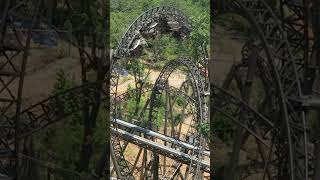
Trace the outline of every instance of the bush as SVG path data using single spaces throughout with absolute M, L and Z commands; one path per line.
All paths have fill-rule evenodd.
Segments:
M 185 103 L 186 99 L 182 96 L 179 96 L 176 98 L 176 102 L 179 107 L 183 107 L 183 106 Z
M 197 128 L 200 133 L 206 138 L 209 138 L 210 131 L 210 127 L 209 123 L 202 123 L 197 125 L 199 126 Z
M 215 116 L 215 120 L 212 128 L 216 136 L 222 140 L 222 141 L 226 143 L 230 143 L 232 139 L 233 136 L 234 126 L 230 119 L 226 117 L 226 116 L 222 114 L 217 112 Z
M 182 122 L 180 121 L 184 120 L 182 118 L 182 114 L 180 113 L 175 113 L 174 111 L 173 116 L 173 122 L 174 126 L 176 126 L 180 123 Z
M 69 48 L 67 45 L 68 44 L 63 43 L 59 43 L 57 47 L 54 50 L 53 54 L 55 58 L 60 59 L 64 58 L 69 56 L 70 53 Z

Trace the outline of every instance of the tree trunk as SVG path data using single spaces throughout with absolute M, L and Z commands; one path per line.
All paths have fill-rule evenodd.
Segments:
M 89 108 L 87 100 L 84 100 L 83 104 L 83 108 L 82 112 L 84 124 L 84 133 L 81 151 L 79 163 L 77 169 L 79 171 L 86 171 L 88 170 L 88 166 L 87 162 L 92 150 L 91 143 L 89 142 L 93 139 L 90 136 L 92 133 L 91 123 L 89 121 Z M 81 50 L 85 48 L 85 36 L 84 29 L 81 29 L 80 32 L 77 32 L 78 36 L 77 37 L 79 45 L 80 48 L 78 49 L 80 57 L 81 69 L 81 78 L 82 84 L 84 84 L 88 83 L 87 74 L 86 59 L 83 50 Z M 84 1 L 86 0 L 82 0 L 81 2 L 82 8 L 82 12 L 85 6 Z
M 82 112 L 84 124 L 84 132 L 80 157 L 80 158 L 77 170 L 81 172 L 82 171 L 87 171 L 88 169 L 88 160 L 92 151 L 91 143 L 92 139 L 91 133 L 92 134 L 93 133 L 90 121 L 90 111 L 87 100 L 84 100 L 83 104 L 83 108 Z M 87 77 L 86 60 L 84 56 L 84 54 L 81 49 L 79 49 L 81 66 L 81 76 L 82 84 L 84 84 L 88 83 Z M 81 40 L 80 47 L 84 49 L 84 33 L 81 33 L 80 42 Z
M 95 100 L 95 104 L 90 108 L 86 105 L 89 103 L 85 102 L 83 111 L 84 115 L 84 133 L 81 152 L 79 162 L 78 171 L 88 171 L 90 161 L 92 156 L 94 140 L 94 134 L 96 126 L 96 123 L 100 108 L 101 98 L 102 84 L 97 85 L 97 90 L 94 95 Z M 94 26 L 91 26 L 90 33 L 91 31 L 93 43 L 92 47 L 91 58 L 94 61 L 92 65 L 96 67 L 96 77 L 95 82 L 101 82 L 104 77 L 103 69 L 102 68 L 101 59 L 96 57 L 96 47 L 97 49 L 96 40 L 96 30 Z M 87 71 L 88 71 L 85 58 L 82 50 L 79 49 L 80 55 L 80 59 L 82 67 L 82 82 L 83 84 L 88 82 L 87 75 Z M 90 5 L 88 1 L 82 0 L 81 5 L 82 11 L 88 15 L 92 23 L 93 21 L 92 16 L 90 10 Z M 81 46 L 79 46 L 83 49 L 85 48 L 84 41 L 84 28 L 81 34 L 80 38 Z

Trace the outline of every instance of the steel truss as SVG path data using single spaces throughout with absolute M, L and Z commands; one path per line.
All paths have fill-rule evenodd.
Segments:
M 293 53 L 297 60 L 297 65 L 301 81 L 303 85 L 303 99 L 295 99 L 305 111 L 307 113 L 313 109 L 317 110 L 320 102 L 318 97 L 315 92 L 319 91 L 317 86 L 318 82 L 317 76 L 319 65 L 318 59 L 319 59 L 319 39 L 319 22 L 318 13 L 320 9 L 319 2 L 315 0 L 306 0 L 296 1 L 282 0 L 280 4 L 280 17 L 288 34 L 288 40 Z M 309 147 L 311 147 L 308 153 L 309 159 L 308 167 L 309 171 L 309 178 L 318 179 L 320 176 L 319 166 L 317 162 L 319 155 L 317 155 L 317 145 L 312 138 L 308 138 Z
M 18 33 L 14 24 L 14 20 L 17 18 L 12 9 L 18 9 L 22 4 L 21 2 L 18 7 L 9 0 L 6 0 L 0 3 L 3 9 L 1 9 L 0 32 L 0 106 L 0 131 L 1 135 L 0 148 L 0 172 L 4 178 L 17 178 L 18 174 L 15 172 L 20 169 L 20 164 L 18 154 L 21 150 L 20 145 L 18 140 L 14 141 L 14 144 L 8 144 L 5 136 L 2 136 L 4 132 L 11 131 L 13 137 L 17 138 L 20 134 L 21 128 L 21 122 L 19 116 L 13 116 L 15 117 L 11 123 L 10 121 L 10 116 L 17 115 L 21 109 L 21 98 L 25 71 L 28 54 L 30 48 L 31 32 L 36 19 L 36 16 L 39 10 L 40 1 L 36 1 L 36 3 L 32 4 L 33 10 L 33 14 L 25 14 L 25 17 L 33 22 L 28 29 L 25 41 L 22 40 Z
M 190 60 L 187 58 L 181 58 L 167 64 L 163 69 L 157 79 L 150 96 L 149 112 L 148 117 L 148 129 L 154 129 L 159 131 L 159 127 L 157 127 L 157 115 L 161 106 L 158 102 L 161 102 L 161 97 L 164 91 L 168 91 L 167 87 L 168 85 L 168 80 L 173 71 L 180 67 L 186 67 L 187 69 L 189 82 L 188 83 L 193 92 L 191 95 L 194 100 L 194 104 L 192 105 L 195 109 L 194 113 L 196 114 L 194 121 L 194 126 L 208 122 L 208 114 L 205 96 L 205 86 L 204 77 L 200 75 L 199 68 L 194 64 L 194 60 Z M 202 148 L 199 152 L 193 152 L 192 155 L 202 159 L 203 153 L 204 148 L 205 150 L 204 138 L 202 134 L 196 129 L 193 130 L 195 131 L 189 130 L 188 135 L 193 137 L 195 146 Z M 202 175 L 199 171 L 197 166 L 197 170 L 195 170 L 193 178 L 197 179 L 201 179 Z M 187 93 L 188 93 L 188 89 L 181 89 Z M 179 136 L 173 135 L 173 138 L 179 138 Z M 158 164 L 154 164 L 154 168 L 157 168 Z M 168 108 L 172 111 L 172 107 Z M 166 96 L 169 92 L 166 92 Z M 174 127 L 172 130 L 174 131 Z
M 276 162 L 278 170 L 274 173 L 269 173 L 269 179 L 307 179 L 308 169 L 306 130 L 304 112 L 298 109 L 290 99 L 300 99 L 302 96 L 300 77 L 297 71 L 296 62 L 290 45 L 287 39 L 287 35 L 284 30 L 281 22 L 266 2 L 259 0 L 248 0 L 240 1 L 228 1 L 224 3 L 218 1 L 219 8 L 212 19 L 215 20 L 218 15 L 225 13 L 235 13 L 245 18 L 251 25 L 256 35 L 251 42 L 253 50 L 253 60 L 247 64 L 248 68 L 247 73 L 250 79 L 250 64 L 254 64 L 257 59 L 264 59 L 263 62 L 272 81 L 268 86 L 270 90 L 273 103 L 274 112 L 272 114 L 276 116 L 269 120 L 277 126 L 272 130 L 273 136 L 271 143 L 275 145 L 275 150 L 269 149 L 269 155 L 275 151 L 277 158 Z M 250 88 L 245 82 L 244 87 L 244 93 L 242 97 L 245 101 L 249 101 Z M 234 146 L 233 157 L 238 162 L 239 144 Z M 271 165 L 271 160 L 264 159 L 265 168 Z M 211 81 L 211 92 L 215 91 L 215 84 Z M 211 102 L 217 103 L 213 94 Z M 246 118 L 248 123 L 252 123 L 252 118 Z M 238 165 L 230 165 L 232 170 Z M 268 167 L 263 170 L 267 174 Z M 237 131 L 242 134 L 240 127 Z M 235 140 L 237 144 L 241 139 Z M 213 73 L 211 79 L 215 78 Z M 214 121 L 213 117 L 211 120 Z

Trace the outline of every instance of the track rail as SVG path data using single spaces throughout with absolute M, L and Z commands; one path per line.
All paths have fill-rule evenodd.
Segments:
M 163 155 L 167 157 L 171 158 L 188 165 L 191 163 L 192 166 L 199 166 L 199 162 L 200 164 L 200 169 L 205 171 L 208 172 L 210 171 L 210 166 L 209 162 L 204 161 L 200 159 L 175 149 L 168 148 L 168 147 L 161 144 L 158 144 L 153 141 L 147 139 L 131 133 L 120 129 L 116 129 L 112 128 L 112 133 L 120 135 L 120 138 L 126 141 L 130 141 L 130 142 L 139 146 L 145 148 L 154 152 L 155 151 L 159 154 Z
M 200 148 L 190 144 L 183 141 L 178 140 L 173 138 L 172 137 L 161 134 L 154 131 L 149 130 L 128 122 L 118 119 L 117 120 L 113 120 L 113 122 L 118 124 L 121 129 L 128 131 L 139 132 L 152 137 L 171 143 L 178 146 L 182 148 L 193 149 L 194 149 L 197 151 L 201 150 L 200 149 Z M 207 156 L 210 156 L 210 152 L 208 151 L 204 151 L 203 154 Z M 122 128 L 123 127 L 125 128 Z
M 106 92 L 102 88 L 103 82 L 101 83 L 90 83 L 70 89 L 45 99 L 38 103 L 33 105 L 19 113 L 17 116 L 19 116 L 21 120 L 21 130 L 19 138 L 23 138 L 44 128 L 56 122 L 60 121 L 73 113 L 77 112 L 82 109 L 83 102 L 88 102 L 88 106 L 96 104 L 95 97 L 97 93 L 102 94 L 102 100 L 105 100 L 107 96 Z M 1 131 L 2 135 L 5 139 L 9 140 L 9 144 L 14 143 L 14 133 L 12 129 L 7 131 Z M 10 121 L 7 121 L 6 125 L 11 126 L 14 118 L 12 116 Z

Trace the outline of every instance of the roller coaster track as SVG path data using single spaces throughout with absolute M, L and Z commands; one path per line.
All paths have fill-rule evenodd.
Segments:
M 189 32 L 191 27 L 187 19 L 183 13 L 173 7 L 165 6 L 156 7 L 145 12 L 138 17 L 129 27 L 127 31 L 123 36 L 120 41 L 120 43 L 114 53 L 112 57 L 111 70 L 112 74 L 111 79 L 111 97 L 114 98 L 116 97 L 119 74 L 115 71 L 122 68 L 117 65 L 120 61 L 124 64 L 127 63 L 121 61 L 121 58 L 127 58 L 132 56 L 133 47 L 137 48 L 136 46 L 142 46 L 141 40 L 151 37 L 145 36 L 148 34 L 154 36 L 160 33 L 180 31 L 185 32 L 187 35 Z M 170 30 L 170 26 L 169 28 L 167 22 L 177 22 L 180 28 L 177 30 Z
M 112 58 L 111 69 L 111 86 L 110 90 L 111 96 L 111 108 L 112 118 L 117 118 L 118 114 L 116 109 L 117 105 L 114 100 L 117 95 L 117 87 L 120 74 L 116 73 L 116 69 L 121 69 L 118 64 L 121 62 L 121 64 L 126 64 L 126 57 L 127 58 L 134 55 L 136 49 L 139 49 L 139 46 L 144 46 L 141 42 L 145 39 L 149 38 L 158 34 L 159 33 L 165 33 L 172 32 L 178 34 L 178 36 L 185 36 L 190 32 L 191 28 L 190 24 L 184 14 L 176 8 L 167 6 L 162 6 L 160 7 L 156 7 L 145 12 L 138 17 L 129 27 L 127 31 L 122 38 Z M 130 173 L 130 169 L 123 155 L 122 148 L 120 141 L 116 134 L 111 138 L 115 154 L 119 162 L 114 162 L 119 168 L 120 173 L 118 178 L 135 179 Z M 179 25 L 175 28 L 170 26 L 170 22 Z
M 316 80 L 316 72 L 318 68 L 316 57 L 317 51 L 315 47 L 315 39 L 317 35 L 316 30 L 315 24 L 312 23 L 312 20 L 316 19 L 314 16 L 313 11 L 318 11 L 314 1 L 306 0 L 299 0 L 295 1 L 291 0 L 282 0 L 280 4 L 280 16 L 282 21 L 284 25 L 284 29 L 288 35 L 288 40 L 290 45 L 292 49 L 293 54 L 296 59 L 297 69 L 300 75 L 300 80 L 303 85 L 303 96 L 307 96 L 310 102 L 305 105 L 301 104 L 306 108 L 303 109 L 317 108 L 319 104 L 319 99 L 311 95 L 315 92 L 314 88 L 314 84 Z M 312 150 L 308 151 L 309 160 L 308 164 L 309 174 L 310 178 L 315 173 L 314 168 L 314 156 Z
M 278 152 L 280 170 L 276 178 L 295 179 L 307 179 L 308 166 L 305 123 L 304 112 L 296 111 L 289 99 L 292 97 L 300 99 L 302 95 L 300 82 L 294 58 L 285 32 L 282 27 L 281 21 L 277 17 L 268 5 L 263 0 L 237 0 L 235 1 L 227 1 L 221 6 L 223 10 L 213 14 L 232 12 L 244 17 L 250 22 L 257 34 L 258 38 L 257 45 L 259 49 L 264 51 L 266 55 L 266 63 L 274 81 L 277 94 L 277 99 L 278 109 L 281 114 L 280 122 L 276 122 L 282 127 L 277 130 L 277 137 L 276 148 Z M 215 20 L 215 16 L 211 19 Z M 286 138 L 282 138 L 284 134 Z
M 176 60 L 169 62 L 162 70 L 159 75 L 153 88 L 152 93 L 150 97 L 149 111 L 148 120 L 148 129 L 152 130 L 153 129 L 157 130 L 158 129 L 157 125 L 157 121 L 155 121 L 157 118 L 159 103 L 161 100 L 161 94 L 165 89 L 169 78 L 173 71 L 177 69 L 183 67 L 187 67 L 188 77 L 190 79 L 192 88 L 194 93 L 195 102 L 194 106 L 196 107 L 196 117 L 195 124 L 200 124 L 208 122 L 207 118 L 208 116 L 208 111 L 205 99 L 205 86 L 204 77 L 201 76 L 198 67 L 194 63 L 194 61 L 187 58 L 180 58 Z M 192 132 L 193 135 L 197 142 L 196 146 L 203 147 L 203 138 L 199 132 Z M 192 155 L 199 157 L 204 156 L 200 150 L 199 154 L 196 153 Z M 195 176 L 195 178 L 201 178 L 196 176 Z M 159 165 L 154 165 L 157 166 Z
M 123 140 L 132 142 L 132 143 L 144 148 L 146 148 L 150 150 L 154 150 L 158 153 L 170 158 L 177 160 L 180 162 L 187 164 L 196 162 L 200 161 L 200 169 L 209 172 L 210 166 L 209 162 L 206 162 L 184 153 L 175 149 L 173 149 L 163 145 L 155 143 L 155 142 L 131 133 L 125 130 L 119 129 L 112 129 L 112 133 L 120 133 Z M 189 148 L 195 149 L 196 147 L 192 146 L 194 145 L 192 145 L 187 144 L 192 147 Z M 145 134 L 151 135 L 152 134 L 152 130 L 151 133 L 149 130 L 149 132 Z M 199 166 L 196 163 L 191 165 L 195 166 Z M 177 142 L 177 140 L 174 141 L 177 143 L 184 143 L 182 142 Z M 166 138 L 171 138 L 169 137 L 168 137 Z
M 218 16 L 225 13 L 235 13 L 247 19 L 251 24 L 257 36 L 254 42 L 258 50 L 257 56 L 261 56 L 259 68 L 265 75 L 263 79 L 266 87 L 269 86 L 274 107 L 274 114 L 278 115 L 272 118 L 250 106 L 245 100 L 234 96 L 225 89 L 211 83 L 211 96 L 219 105 L 213 103 L 213 110 L 223 113 L 255 137 L 266 147 L 271 146 L 252 126 L 254 122 L 259 122 L 271 129 L 274 136 L 274 144 L 276 148 L 277 161 L 268 163 L 276 163 L 277 173 L 272 179 L 288 179 L 293 180 L 308 179 L 308 156 L 305 117 L 301 105 L 296 105 L 296 101 L 302 100 L 301 80 L 300 71 L 304 67 L 300 66 L 307 61 L 310 52 L 307 23 L 300 23 L 307 18 L 306 4 L 294 3 L 297 1 L 282 0 L 282 7 L 287 6 L 294 14 L 288 17 L 283 14 L 281 20 L 264 0 L 234 0 L 220 1 L 216 0 L 219 9 L 214 9 L 213 20 Z M 95 103 L 94 94 L 103 93 L 102 101 L 108 96 L 102 87 L 103 82 L 86 84 L 52 96 L 22 111 L 20 109 L 24 72 L 30 40 L 30 34 L 27 39 L 26 45 L 22 45 L 17 35 L 16 40 L 21 46 L 17 47 L 7 46 L 4 41 L 8 26 L 13 28 L 9 17 L 10 1 L 6 0 L 6 8 L 1 17 L 0 26 L 0 49 L 1 53 L 0 80 L 1 84 L 0 95 L 1 106 L 0 153 L 1 157 L 17 158 L 16 154 L 19 150 L 17 145 L 12 145 L 21 138 L 25 137 L 58 121 L 71 114 L 80 110 L 84 100 L 91 105 Z M 115 120 L 111 128 L 113 134 L 111 138 L 119 170 L 118 179 L 135 179 L 123 153 L 124 147 L 121 141 L 133 143 L 154 153 L 169 157 L 185 164 L 195 167 L 194 172 L 202 170 L 209 171 L 210 166 L 201 159 L 205 151 L 201 150 L 191 155 L 157 143 L 153 140 L 157 127 L 154 121 L 158 112 L 157 107 L 161 92 L 166 90 L 169 76 L 175 70 L 182 66 L 186 66 L 192 79 L 191 85 L 195 93 L 192 102 L 197 109 L 196 118 L 196 123 L 204 123 L 208 116 L 207 105 L 205 101 L 205 83 L 196 66 L 187 58 L 181 58 L 167 65 L 162 71 L 151 92 L 150 104 L 148 104 L 149 121 L 148 131 L 151 133 L 145 133 L 145 137 L 138 136 L 127 129 L 123 129 L 124 122 Z M 121 64 L 126 64 L 129 58 L 139 56 L 143 41 L 160 33 L 171 33 L 176 37 L 183 39 L 191 30 L 191 26 L 185 15 L 173 7 L 161 6 L 147 11 L 137 18 L 129 28 L 122 38 L 119 45 L 112 58 L 111 72 L 111 107 L 112 119 L 116 119 L 119 115 L 118 106 L 124 101 L 131 97 L 129 93 L 118 95 L 117 90 L 119 75 L 116 70 L 121 68 Z M 18 66 L 13 63 L 13 59 L 23 51 L 24 56 L 21 62 L 22 66 Z M 243 62 L 249 59 L 250 49 L 244 48 Z M 0 166 L 1 173 L 9 173 L 7 168 L 1 161 Z M 238 108 L 233 112 L 226 110 L 231 106 Z M 17 87 L 11 87 L 14 81 L 19 82 Z M 239 121 L 244 116 L 251 121 Z M 303 57 L 298 53 L 303 50 Z M 194 136 L 201 139 L 200 134 Z M 179 145 L 184 143 L 177 140 Z M 237 110 L 241 108 L 241 115 Z M 189 144 L 192 149 L 198 150 Z M 147 131 L 145 127 L 139 127 Z M 29 29 L 29 35 L 32 28 Z
M 172 143 L 175 145 L 177 145 L 180 147 L 184 148 L 200 150 L 200 148 L 187 143 L 170 137 L 153 131 L 146 129 L 131 123 L 129 123 L 125 121 L 117 119 L 112 121 L 116 123 L 120 126 L 121 129 L 126 130 L 130 129 L 134 131 L 146 134 L 150 136 L 152 136 L 162 140 L 165 141 Z M 210 152 L 208 151 L 204 151 L 204 155 L 209 156 L 210 156 Z
M 88 106 L 95 104 L 95 93 L 102 93 L 102 100 L 105 100 L 107 95 L 101 87 L 101 83 L 89 83 L 82 86 L 76 87 L 60 93 L 43 100 L 22 111 L 18 115 L 21 120 L 21 129 L 20 133 L 19 138 L 23 138 L 52 124 L 82 109 L 82 106 L 85 104 L 82 102 L 88 102 Z M 14 133 L 11 129 L 11 131 L 1 131 L 1 137 L 4 137 L 10 141 L 6 143 L 9 145 L 14 142 Z M 7 126 L 12 126 L 13 121 L 6 121 L 8 122 Z M 16 117 L 10 117 L 11 120 Z

